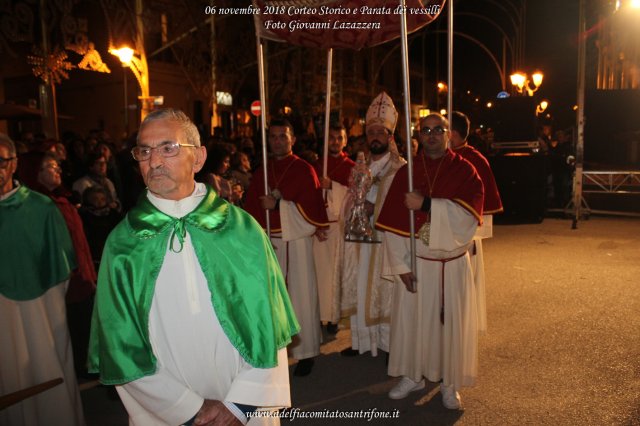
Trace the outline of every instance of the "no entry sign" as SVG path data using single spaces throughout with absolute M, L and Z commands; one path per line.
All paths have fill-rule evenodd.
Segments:
M 255 116 L 260 116 L 261 114 L 261 104 L 259 100 L 255 100 L 257 101 L 252 102 L 251 107 L 251 113 Z

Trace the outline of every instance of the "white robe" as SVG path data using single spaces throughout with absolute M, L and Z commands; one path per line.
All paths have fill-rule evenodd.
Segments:
M 66 317 L 65 296 L 68 280 L 48 289 L 41 297 L 25 301 L 15 301 L 0 295 L 0 322 L 3 330 L 0 334 L 0 395 L 7 394 L 58 378 L 64 378 L 63 383 L 0 411 L 0 425 L 30 426 L 49 425 L 60 425 L 69 426 L 85 424 L 73 364 L 73 359 Z
M 478 319 L 478 330 L 481 335 L 486 333 L 487 329 L 486 291 L 484 266 L 483 245 L 482 240 L 493 236 L 492 228 L 492 215 L 483 215 L 483 224 L 477 228 L 476 232 L 473 238 L 474 245 L 470 251 L 470 258 L 476 290 Z
M 391 343 L 388 373 L 392 376 L 406 376 L 417 382 L 425 377 L 434 383 L 442 379 L 445 386 L 454 385 L 455 389 L 474 384 L 477 374 L 477 316 L 476 293 L 469 258 L 467 251 L 477 226 L 476 218 L 456 203 L 443 199 L 432 199 L 431 210 L 431 227 L 429 248 L 421 240 L 416 241 L 416 255 L 433 259 L 448 259 L 463 255 L 443 265 L 441 261 L 433 261 L 417 258 L 417 293 L 409 293 L 399 279 L 399 275 L 411 271 L 409 239 L 387 232 L 384 246 L 383 275 L 396 278 L 391 327 Z M 444 327 L 440 320 L 442 289 L 444 288 Z M 441 279 L 444 268 L 444 286 Z
M 118 392 L 130 416 L 130 424 L 138 426 L 179 425 L 191 419 L 201 407 L 205 399 L 225 401 L 261 407 L 279 407 L 290 406 L 290 395 L 286 349 L 281 349 L 278 354 L 278 366 L 268 369 L 255 368 L 245 362 L 223 331 L 211 303 L 211 295 L 204 274 L 199 265 L 190 237 L 187 232 L 182 252 L 176 253 L 168 249 L 157 280 L 149 317 L 149 335 L 154 355 L 157 359 L 157 373 L 117 387 Z M 148 194 L 149 199 L 158 209 L 174 217 L 182 217 L 194 209 L 206 193 L 205 186 L 199 183 L 191 197 L 178 201 L 164 200 Z M 249 424 L 279 424 L 278 418 L 251 418 Z
M 332 188 L 326 191 L 327 215 L 330 222 L 330 226 L 327 232 L 327 240 L 320 242 L 317 238 L 313 238 L 313 251 L 316 269 L 320 312 L 321 321 L 337 323 L 340 319 L 339 296 L 339 286 L 344 238 L 344 224 L 341 212 L 349 188 L 336 181 L 332 181 Z
M 293 357 L 299 360 L 316 356 L 320 354 L 321 333 L 317 285 L 312 243 L 316 227 L 305 220 L 293 202 L 280 199 L 280 217 L 282 230 L 282 234 L 272 234 L 271 240 L 282 271 L 287 283 L 287 289 L 297 318 L 301 328 L 299 333 L 294 338 L 289 347 Z

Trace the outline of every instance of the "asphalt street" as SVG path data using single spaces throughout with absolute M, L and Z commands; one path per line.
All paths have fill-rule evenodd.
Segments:
M 367 354 L 351 358 L 341 357 L 339 352 L 350 345 L 349 325 L 345 322 L 336 336 L 326 336 L 312 374 L 303 378 L 291 376 L 292 401 L 297 420 L 282 419 L 282 424 L 317 425 L 391 424 L 406 425 L 640 425 L 640 220 L 592 216 L 589 220 L 578 222 L 578 229 L 571 229 L 571 220 L 546 219 L 540 224 L 499 225 L 494 227 L 494 238 L 484 241 L 487 282 L 488 333 L 480 337 L 478 382 L 475 387 L 461 390 L 463 408 L 456 412 L 442 407 L 438 384 L 434 383 L 402 400 L 392 401 L 386 395 L 397 380 L 386 375 L 384 354 L 374 359 Z M 88 425 L 126 426 L 128 418 L 119 401 L 109 397 L 108 388 L 85 385 L 82 395 Z M 336 418 L 357 415 L 362 418 Z M 320 415 L 330 418 L 306 418 Z

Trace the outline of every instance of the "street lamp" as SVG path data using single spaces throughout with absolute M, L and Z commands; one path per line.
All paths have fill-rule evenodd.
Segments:
M 518 93 L 525 94 L 529 96 L 533 96 L 533 93 L 538 90 L 543 80 L 544 75 L 540 72 L 536 72 L 531 75 L 531 81 L 527 74 L 520 72 L 516 72 L 510 76 L 511 83 L 516 89 Z M 533 83 L 533 87 L 531 87 L 530 83 Z
M 142 105 L 141 114 L 141 120 L 142 122 L 150 110 L 150 103 L 154 100 L 149 95 L 149 79 L 148 70 L 145 56 L 138 58 L 130 47 L 125 46 L 117 49 L 115 48 L 108 49 L 110 53 L 118 57 L 124 67 L 128 67 L 132 71 L 138 82 L 141 92 L 141 96 L 139 96 Z
M 542 100 L 536 107 L 536 115 L 539 115 L 543 113 L 547 108 L 549 104 L 550 103 L 546 100 Z

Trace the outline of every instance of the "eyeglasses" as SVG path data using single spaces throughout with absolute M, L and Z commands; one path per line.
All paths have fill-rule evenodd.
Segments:
M 6 158 L 0 157 L 0 169 L 4 169 L 8 168 L 10 162 L 17 158 L 15 157 L 10 157 Z
M 428 136 L 432 134 L 437 135 L 443 135 L 448 130 L 441 126 L 437 126 L 432 128 L 426 126 L 420 129 L 421 136 L 422 135 Z
M 159 150 L 160 155 L 165 158 L 177 156 L 180 150 L 180 147 L 196 147 L 196 145 L 190 144 L 183 144 L 175 142 L 167 142 L 155 147 L 138 146 L 134 147 L 131 151 L 133 158 L 139 162 L 149 160 L 154 150 Z

